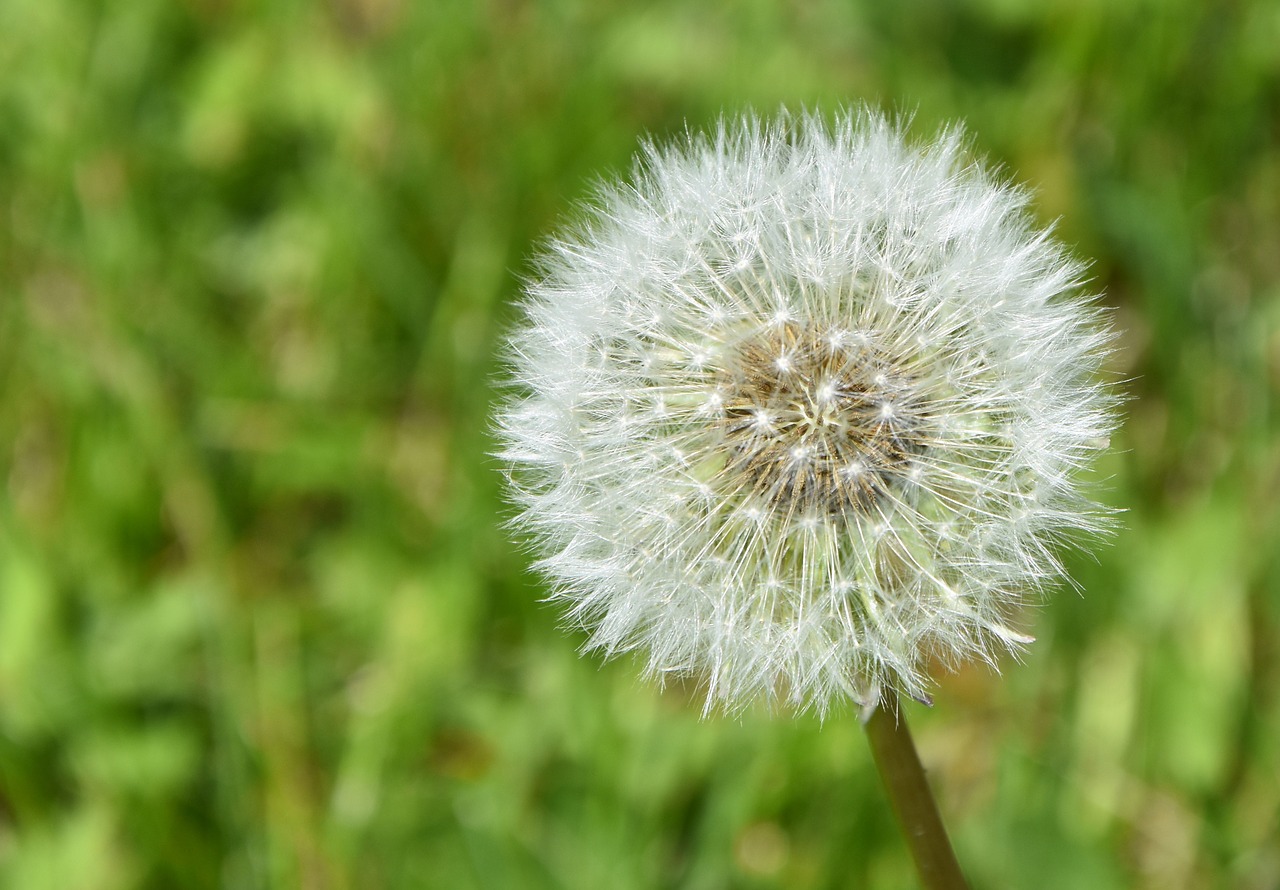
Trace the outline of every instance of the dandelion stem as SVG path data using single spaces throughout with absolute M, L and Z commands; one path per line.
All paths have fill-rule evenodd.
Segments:
M 876 766 L 910 850 L 923 887 L 930 890 L 965 890 L 967 886 L 952 848 L 896 695 L 887 691 L 882 701 L 866 722 L 866 730 Z

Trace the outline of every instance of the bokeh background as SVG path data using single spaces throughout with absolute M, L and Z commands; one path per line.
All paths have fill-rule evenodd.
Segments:
M 583 658 L 501 523 L 506 514 L 487 428 L 499 345 L 531 253 L 602 177 L 626 173 L 639 135 L 667 136 L 750 106 L 833 108 L 853 100 L 912 113 L 917 136 L 964 118 L 978 152 L 1036 190 L 1036 212 L 1084 257 L 1124 333 L 1112 370 L 1131 396 L 1114 448 L 1095 473 L 1106 501 L 1125 509 L 1119 534 L 1094 557 L 1069 558 L 1084 593 L 1063 589 L 1039 610 L 1026 663 L 941 677 L 935 709 L 910 712 L 962 862 L 983 888 L 1280 887 L 1280 416 L 1280 5 L 1262 0 L 711 3 L 157 0 L 0 1 L 0 886 L 22 890 L 94 888 L 826 888 L 911 886 L 912 876 L 853 715 L 700 717 L 697 685 L 657 690 L 637 680 L 635 663 Z

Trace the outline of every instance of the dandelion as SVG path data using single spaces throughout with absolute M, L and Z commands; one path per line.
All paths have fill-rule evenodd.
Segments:
M 1111 334 L 1080 287 L 1082 267 L 1028 217 L 1026 194 L 969 160 L 958 129 L 920 146 L 875 112 L 854 109 L 828 124 L 815 115 L 729 121 L 669 148 L 646 144 L 630 185 L 604 185 L 578 228 L 550 245 L 526 294 L 524 323 L 511 342 L 513 396 L 498 420 L 522 527 L 542 556 L 538 563 L 573 621 L 589 631 L 589 647 L 610 654 L 639 650 L 651 675 L 690 674 L 705 679 L 708 708 L 737 709 L 757 700 L 824 712 L 841 699 L 870 709 L 894 691 L 928 701 L 930 664 L 995 658 L 1032 640 L 1014 626 L 1020 605 L 1060 577 L 1059 546 L 1100 526 L 1100 512 L 1082 493 L 1076 473 L 1106 441 L 1112 425 L 1111 397 L 1097 376 Z

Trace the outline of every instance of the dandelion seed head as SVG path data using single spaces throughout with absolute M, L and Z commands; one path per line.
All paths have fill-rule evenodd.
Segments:
M 671 147 L 646 146 L 629 186 L 606 186 L 582 226 L 547 249 L 525 299 L 526 320 L 510 341 L 513 394 L 500 411 L 499 428 L 521 525 L 542 557 L 538 564 L 574 622 L 589 630 L 589 646 L 611 654 L 638 649 L 653 676 L 693 673 L 707 682 L 707 706 L 735 709 L 761 699 L 824 712 L 841 698 L 869 706 L 886 687 L 927 699 L 929 664 L 993 658 L 1030 640 L 1011 626 L 1024 599 L 1051 584 L 1061 572 L 1055 553 L 1061 542 L 1099 529 L 1105 518 L 1082 492 L 1077 475 L 1113 428 L 1113 398 L 1098 374 L 1111 334 L 1090 299 L 1079 292 L 1081 268 L 1028 219 L 1026 195 L 974 165 L 955 131 L 918 146 L 877 113 L 854 109 L 827 123 L 815 116 L 731 120 Z

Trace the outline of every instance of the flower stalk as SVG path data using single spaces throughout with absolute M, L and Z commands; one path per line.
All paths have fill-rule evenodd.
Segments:
M 887 691 L 866 722 L 865 727 L 875 763 L 908 846 L 923 887 L 927 890 L 966 890 L 967 886 L 946 832 L 907 724 L 896 696 L 892 691 Z

